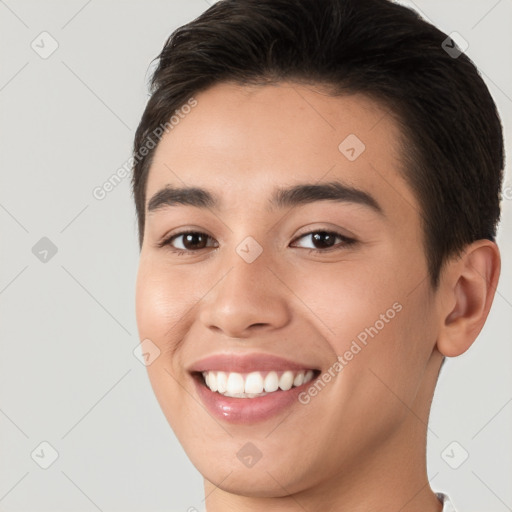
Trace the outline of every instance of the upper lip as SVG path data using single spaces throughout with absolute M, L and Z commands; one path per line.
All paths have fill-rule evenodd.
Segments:
M 293 361 L 277 356 L 269 354 L 257 353 L 246 354 L 232 353 L 222 353 L 208 356 L 197 361 L 188 368 L 189 372 L 218 371 L 248 373 L 255 371 L 280 371 L 293 370 L 297 371 L 310 369 L 315 370 L 316 368 L 310 364 Z

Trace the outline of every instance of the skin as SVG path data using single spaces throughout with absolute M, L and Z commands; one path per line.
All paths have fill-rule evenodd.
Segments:
M 195 96 L 198 105 L 159 142 L 148 178 L 146 200 L 167 185 L 204 187 L 221 196 L 223 203 L 220 209 L 175 205 L 147 213 L 136 292 L 136 309 L 140 340 L 148 338 L 160 348 L 160 356 L 147 368 L 151 384 L 166 418 L 195 466 L 204 477 L 207 512 L 320 510 L 362 512 L 438 512 L 443 508 L 431 489 L 426 474 L 426 433 L 430 406 L 443 356 L 454 357 L 466 351 L 480 332 L 491 305 L 500 269 L 499 251 L 493 242 L 478 240 L 444 266 L 438 290 L 433 290 L 429 282 L 417 199 L 401 175 L 399 130 L 394 119 L 378 104 L 361 95 L 330 97 L 317 87 L 285 83 L 248 88 L 223 82 Z M 268 353 L 307 362 L 325 373 L 363 330 L 372 325 L 396 302 L 403 308 L 307 405 L 296 404 L 266 421 L 236 426 L 212 417 L 201 404 L 186 367 L 212 353 Z M 266 204 L 276 186 L 329 181 L 336 179 L 371 194 L 382 208 L 383 216 L 359 203 L 323 201 L 268 213 Z M 209 246 L 179 256 L 157 243 L 184 228 L 210 235 Z M 323 248 L 306 232 L 337 231 L 358 241 L 351 246 L 336 240 L 336 248 L 315 255 L 308 248 Z M 349 161 L 337 147 L 350 134 L 355 134 L 367 147 L 355 161 Z M 248 236 L 255 238 L 264 252 L 248 265 L 234 249 Z M 249 441 L 263 454 L 251 469 L 240 462 L 236 453 Z M 173 246 L 183 249 L 184 237 L 177 237 Z

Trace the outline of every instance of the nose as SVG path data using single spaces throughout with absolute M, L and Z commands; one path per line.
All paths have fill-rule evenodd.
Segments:
M 289 292 L 287 288 L 276 276 L 277 272 L 275 266 L 269 265 L 270 261 L 262 255 L 250 263 L 243 260 L 236 252 L 226 263 L 224 276 L 204 298 L 201 302 L 201 309 L 199 313 L 200 320 L 205 327 L 223 334 L 227 337 L 240 338 L 247 338 L 253 336 L 255 331 L 259 333 L 282 328 L 290 322 L 290 305 L 287 296 Z

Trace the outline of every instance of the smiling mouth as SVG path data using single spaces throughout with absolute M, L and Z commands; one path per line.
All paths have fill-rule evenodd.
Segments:
M 195 372 L 195 377 L 205 386 L 211 391 L 226 397 L 239 398 L 256 398 L 289 390 L 306 384 L 316 378 L 320 374 L 320 370 L 308 369 L 302 370 L 268 371 L 255 371 L 248 373 L 244 373 L 220 371 L 209 371 Z

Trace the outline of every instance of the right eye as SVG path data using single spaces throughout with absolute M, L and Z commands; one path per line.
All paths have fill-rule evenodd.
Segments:
M 173 252 L 179 255 L 187 253 L 192 253 L 208 247 L 207 242 L 209 240 L 213 240 L 210 236 L 204 233 L 195 231 L 184 231 L 180 233 L 177 233 L 159 243 L 159 247 L 168 247 Z M 180 241 L 177 243 L 182 247 L 177 247 L 174 245 L 176 241 Z

